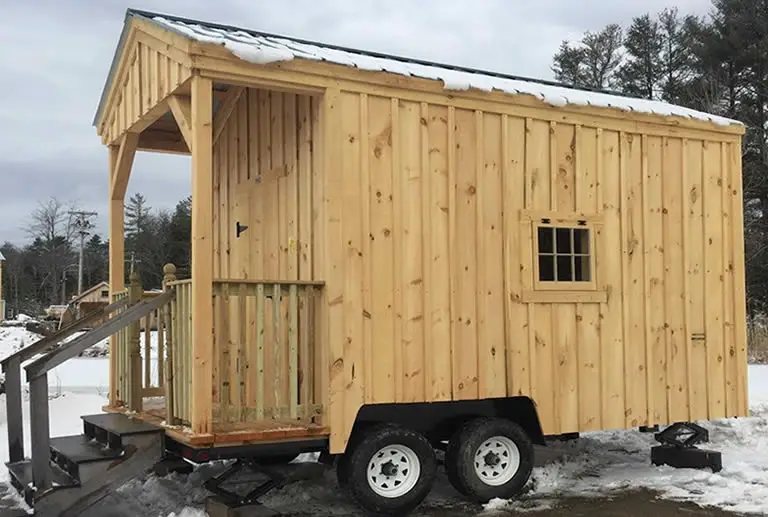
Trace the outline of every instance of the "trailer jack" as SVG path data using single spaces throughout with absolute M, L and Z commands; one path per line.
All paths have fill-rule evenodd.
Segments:
M 696 448 L 699 443 L 709 442 L 709 434 L 706 429 L 694 423 L 688 422 L 678 422 L 653 435 L 661 445 L 652 447 L 651 454 L 651 462 L 657 466 L 666 465 L 677 468 L 691 468 L 698 469 L 709 468 L 714 472 L 722 471 L 722 460 L 720 452 Z

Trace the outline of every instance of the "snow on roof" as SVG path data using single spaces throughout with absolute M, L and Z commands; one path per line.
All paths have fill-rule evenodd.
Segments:
M 5 259 L 5 258 L 2 253 L 1 251 L 0 254 L 0 261 L 4 261 Z
M 255 64 L 262 64 L 299 59 L 328 62 L 371 71 L 383 71 L 396 74 L 443 81 L 445 88 L 451 90 L 467 90 L 471 88 L 487 91 L 499 90 L 511 94 L 529 94 L 553 106 L 577 105 L 614 108 L 625 111 L 646 113 L 666 116 L 673 115 L 691 119 L 710 121 L 719 125 L 743 125 L 739 121 L 702 112 L 664 102 L 641 99 L 594 91 L 583 90 L 544 81 L 532 80 L 451 66 L 424 62 L 410 59 L 330 46 L 247 30 L 191 20 L 185 20 L 141 12 L 135 12 L 162 26 L 197 41 L 222 45 L 239 58 Z

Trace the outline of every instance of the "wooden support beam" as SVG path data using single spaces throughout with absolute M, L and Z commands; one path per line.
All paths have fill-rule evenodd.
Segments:
M 117 199 L 111 198 L 109 206 L 109 278 L 111 294 L 122 291 L 124 287 L 124 202 L 122 198 Z M 109 359 L 110 374 L 109 381 L 109 405 L 114 407 L 117 403 L 118 373 L 117 368 L 117 335 L 111 335 L 109 341 L 109 348 L 110 352 Z M 109 146 L 110 168 L 110 191 L 112 191 L 119 158 L 120 150 L 118 146 Z
M 178 132 L 174 133 L 163 131 L 148 130 L 141 134 L 138 144 L 137 150 L 141 151 L 168 154 L 189 155 L 190 151 L 187 144 Z
M 127 132 L 122 136 L 117 155 L 116 162 L 111 177 L 111 200 L 124 200 L 125 195 L 134 159 L 138 144 L 139 137 L 138 133 Z
M 192 82 L 192 106 L 191 110 L 192 130 L 192 215 L 191 274 L 192 278 L 191 295 L 192 322 L 191 415 L 191 425 L 193 433 L 213 433 L 212 408 L 213 386 L 212 371 L 213 349 L 213 311 L 212 307 L 213 291 L 213 149 L 212 80 L 194 76 Z
M 168 98 L 169 106 L 178 125 L 184 139 L 191 150 L 192 147 L 191 108 L 191 98 L 183 96 L 173 95 Z
M 213 134 L 212 143 L 215 144 L 222 132 L 229 118 L 232 114 L 241 96 L 245 90 L 245 88 L 240 86 L 231 86 L 217 111 L 215 120 L 213 126 Z

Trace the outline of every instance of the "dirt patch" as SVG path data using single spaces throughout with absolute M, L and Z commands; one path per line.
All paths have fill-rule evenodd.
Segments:
M 655 493 L 648 491 L 632 491 L 619 493 L 601 498 L 528 499 L 515 504 L 514 508 L 484 511 L 480 506 L 458 503 L 445 506 L 426 503 L 416 514 L 421 517 L 466 517 L 471 516 L 494 517 L 540 516 L 555 517 L 675 517 L 679 516 L 694 517 L 741 517 L 745 514 L 734 513 L 715 508 L 703 508 L 695 504 L 658 499 Z

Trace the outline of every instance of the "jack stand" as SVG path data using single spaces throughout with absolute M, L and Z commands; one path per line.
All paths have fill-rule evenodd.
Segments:
M 678 468 L 692 468 L 696 469 L 709 468 L 714 472 L 722 470 L 721 452 L 701 449 L 696 448 L 697 444 L 709 442 L 709 435 L 706 429 L 694 423 L 685 422 L 673 424 L 653 437 L 662 445 L 652 447 L 651 454 L 651 462 L 657 466 L 666 465 Z

